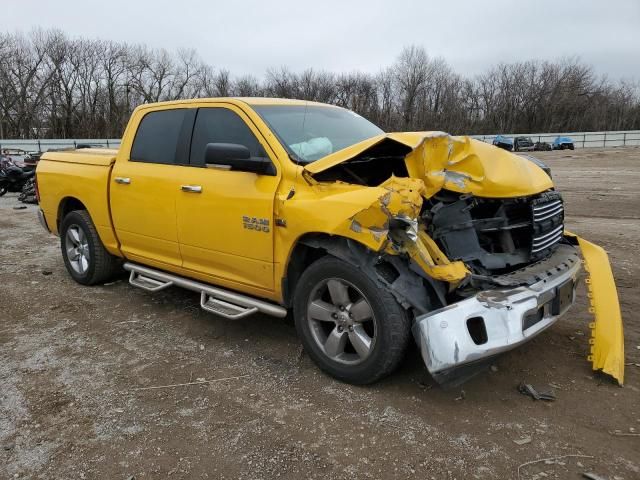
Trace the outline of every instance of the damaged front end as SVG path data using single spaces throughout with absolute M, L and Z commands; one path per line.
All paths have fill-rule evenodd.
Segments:
M 374 202 L 353 214 L 332 233 L 361 241 L 379 254 L 369 261 L 362 255 L 344 254 L 393 292 L 399 302 L 414 313 L 413 333 L 429 372 L 440 382 L 461 381 L 493 357 L 526 342 L 555 323 L 574 303 L 577 282 L 581 268 L 580 250 L 590 276 L 587 281 L 595 321 L 592 325 L 591 356 L 594 370 L 601 370 L 623 383 L 624 370 L 622 322 L 613 279 L 606 254 L 603 250 L 564 231 L 564 206 L 548 175 L 532 162 L 478 141 L 436 133 L 390 134 L 371 139 L 345 153 L 337 152 L 307 166 L 303 175 L 312 183 L 358 184 L 382 189 Z

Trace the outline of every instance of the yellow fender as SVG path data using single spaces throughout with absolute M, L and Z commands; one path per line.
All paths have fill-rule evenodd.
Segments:
M 587 287 L 587 293 L 590 303 L 589 312 L 595 316 L 595 321 L 589 324 L 591 332 L 589 361 L 591 361 L 593 370 L 601 370 L 615 378 L 621 386 L 624 381 L 624 340 L 622 319 L 616 287 L 607 253 L 604 249 L 569 232 L 565 232 L 566 236 L 576 238 L 581 250 L 587 275 L 586 281 Z

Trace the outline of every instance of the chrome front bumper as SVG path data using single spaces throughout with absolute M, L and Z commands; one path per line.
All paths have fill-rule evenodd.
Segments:
M 559 273 L 549 276 L 531 285 L 505 289 L 483 291 L 472 297 L 416 318 L 413 328 L 413 334 L 427 368 L 433 377 L 440 382 L 446 382 L 484 360 L 523 344 L 556 322 L 575 301 L 576 279 L 581 267 L 580 261 L 576 260 Z

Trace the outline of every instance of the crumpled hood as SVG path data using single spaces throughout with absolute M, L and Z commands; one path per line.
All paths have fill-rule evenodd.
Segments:
M 425 184 L 425 196 L 428 198 L 443 188 L 460 193 L 467 193 L 486 198 L 509 198 L 536 194 L 553 187 L 553 183 L 547 174 L 535 164 L 519 156 L 480 141 L 464 136 L 459 137 L 440 132 L 408 132 L 383 134 L 369 139 L 329 155 L 304 167 L 305 171 L 312 176 L 348 161 L 372 148 L 382 142 L 390 140 L 408 148 L 405 160 L 410 177 L 421 179 Z

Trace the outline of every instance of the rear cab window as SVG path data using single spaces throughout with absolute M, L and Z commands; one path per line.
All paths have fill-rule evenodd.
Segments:
M 179 148 L 181 135 L 187 109 L 171 109 L 150 112 L 145 115 L 139 125 L 132 147 L 130 157 L 131 161 L 166 164 L 183 163 L 178 160 L 180 156 Z

